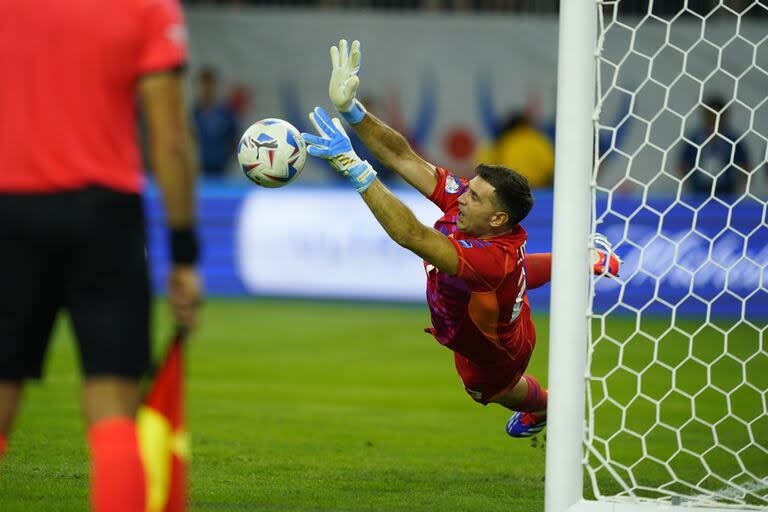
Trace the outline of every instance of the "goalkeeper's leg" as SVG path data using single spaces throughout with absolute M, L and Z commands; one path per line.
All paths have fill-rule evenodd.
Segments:
M 525 374 L 510 391 L 494 399 L 494 402 L 517 412 L 511 416 L 506 425 L 506 432 L 513 437 L 530 437 L 542 431 L 546 425 L 547 392 L 534 377 Z

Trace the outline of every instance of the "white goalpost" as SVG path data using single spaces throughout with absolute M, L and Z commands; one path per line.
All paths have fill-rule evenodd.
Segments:
M 768 4 L 754 0 L 648 1 L 644 12 L 626 15 L 620 0 L 567 0 L 560 3 L 552 284 L 550 316 L 549 395 L 545 498 L 545 512 L 652 512 L 768 510 L 768 165 Z M 624 263 L 619 279 L 592 277 L 588 271 L 590 235 L 605 234 Z M 606 119 L 622 119 L 613 126 Z
M 551 291 L 550 321 L 549 386 L 545 494 L 545 512 L 563 512 L 582 498 L 583 473 L 581 468 L 585 385 L 584 377 L 587 352 L 587 326 L 588 240 L 590 221 L 590 207 L 589 170 L 592 165 L 592 117 L 594 109 L 596 5 L 593 0 L 569 0 L 561 3 L 558 56 L 557 127 L 554 192 L 552 284 Z

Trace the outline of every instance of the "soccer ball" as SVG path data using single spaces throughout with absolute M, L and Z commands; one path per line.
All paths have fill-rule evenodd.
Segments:
M 243 171 L 248 178 L 260 186 L 271 188 L 281 187 L 291 182 L 300 175 L 306 160 L 306 145 L 297 129 L 289 123 L 281 119 L 269 118 L 253 123 L 243 134 L 237 147 L 237 157 Z

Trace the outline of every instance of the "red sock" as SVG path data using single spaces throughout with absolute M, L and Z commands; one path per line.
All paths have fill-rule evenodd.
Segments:
M 525 399 L 516 406 L 516 410 L 526 412 L 534 412 L 546 410 L 548 393 L 539 383 L 535 378 L 529 375 L 524 375 L 522 378 L 526 380 L 528 384 L 528 390 Z
M 142 512 L 145 507 L 146 486 L 144 472 L 140 456 L 135 423 L 133 419 L 124 417 L 115 417 L 101 420 L 89 428 L 88 437 L 91 450 L 92 469 L 91 480 L 91 500 L 94 512 Z
M 0 434 L 0 460 L 1 460 L 6 449 L 7 445 L 7 440 L 5 436 L 6 435 Z

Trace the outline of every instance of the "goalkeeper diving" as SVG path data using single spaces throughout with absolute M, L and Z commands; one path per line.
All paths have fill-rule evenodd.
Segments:
M 420 223 L 411 211 L 379 180 L 375 169 L 355 153 L 339 119 L 332 119 L 318 106 L 308 115 L 318 135 L 303 133 L 310 155 L 327 160 L 335 170 L 348 178 L 383 228 L 394 241 L 423 259 L 427 280 L 426 296 L 432 324 L 427 330 L 440 344 L 453 351 L 456 369 L 468 394 L 480 404 L 497 403 L 515 412 L 505 426 L 511 437 L 528 437 L 540 432 L 546 425 L 547 392 L 534 377 L 525 372 L 537 340 L 526 291 L 543 285 L 550 280 L 551 254 L 525 254 L 527 235 L 521 224 L 533 206 L 534 199 L 527 179 L 513 170 L 497 165 L 478 165 L 475 178 L 466 181 L 445 169 L 426 162 L 414 152 L 404 137 L 366 110 L 355 96 L 359 85 L 360 43 L 354 40 L 350 48 L 346 40 L 342 40 L 331 48 L 332 73 L 329 88 L 330 98 L 339 114 L 347 121 L 374 156 L 441 209 L 443 214 L 431 228 Z M 599 275 L 618 276 L 620 261 L 606 244 L 593 250 L 593 271 Z

